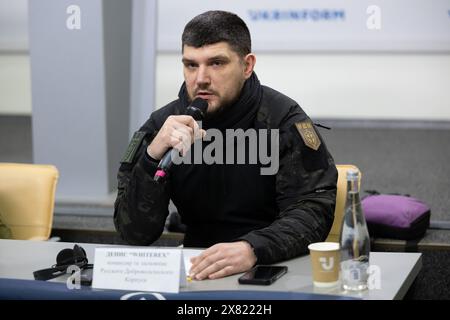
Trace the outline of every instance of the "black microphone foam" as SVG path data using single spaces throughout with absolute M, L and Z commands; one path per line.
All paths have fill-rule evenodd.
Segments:
M 192 101 L 192 102 L 187 108 L 185 114 L 188 115 L 192 116 L 194 119 L 198 121 L 203 119 L 208 107 L 208 102 L 205 100 L 201 98 L 197 98 Z

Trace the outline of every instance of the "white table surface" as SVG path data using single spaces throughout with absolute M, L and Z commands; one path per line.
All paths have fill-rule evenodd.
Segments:
M 214 280 L 193 281 L 188 283 L 187 287 L 180 289 L 182 291 L 233 290 L 257 290 L 314 293 L 350 296 L 371 300 L 383 299 L 387 300 L 403 298 L 422 267 L 421 253 L 371 252 L 369 263 L 380 267 L 381 283 L 381 288 L 355 293 L 344 292 L 338 287 L 324 289 L 314 287 L 312 280 L 312 273 L 309 255 L 286 261 L 277 264 L 288 266 L 288 273 L 269 286 L 245 285 L 239 284 L 237 280 L 241 274 L 235 275 L 220 279 Z M 0 240 L 0 278 L 26 279 L 33 280 L 33 271 L 50 267 L 56 263 L 56 256 L 59 251 L 66 248 L 73 248 L 74 243 L 12 240 Z M 94 252 L 96 247 L 121 247 L 117 245 L 91 244 L 77 243 L 85 249 L 90 263 L 94 263 Z M 202 251 L 185 248 L 185 259 Z M 54 279 L 53 281 L 66 281 L 63 279 Z M 170 248 L 176 250 L 180 248 Z

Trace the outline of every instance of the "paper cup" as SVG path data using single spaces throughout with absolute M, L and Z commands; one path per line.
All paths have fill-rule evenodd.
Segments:
M 333 242 L 319 242 L 308 245 L 308 249 L 310 250 L 310 254 L 312 266 L 313 280 L 314 285 L 318 287 L 329 287 L 336 286 L 339 281 L 340 255 L 339 247 L 339 243 Z

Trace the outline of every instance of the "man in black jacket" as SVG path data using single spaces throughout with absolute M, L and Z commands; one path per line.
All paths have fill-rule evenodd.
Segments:
M 268 264 L 295 257 L 306 252 L 308 244 L 326 239 L 332 224 L 335 205 L 337 173 L 333 160 L 310 119 L 294 100 L 268 87 L 260 85 L 254 70 L 256 58 L 251 52 L 250 32 L 244 22 L 236 14 L 220 11 L 210 11 L 197 16 L 186 25 L 182 38 L 184 82 L 176 100 L 156 111 L 134 136 L 123 160 L 118 175 L 118 195 L 115 205 L 114 221 L 117 229 L 127 242 L 138 245 L 149 245 L 161 236 L 168 213 L 168 203 L 171 198 L 187 228 L 183 246 L 208 248 L 192 261 L 191 276 L 197 280 L 218 278 L 248 270 L 256 263 Z M 162 184 L 153 179 L 160 159 L 171 147 L 188 156 L 196 145 L 205 153 L 208 149 L 215 160 L 174 165 Z M 200 126 L 192 117 L 183 114 L 194 98 L 204 98 L 208 104 L 207 113 Z M 218 148 L 212 153 L 208 132 L 222 133 L 225 138 L 237 131 L 237 139 L 227 143 L 223 149 Z M 278 167 L 267 175 L 267 161 L 250 161 L 255 152 L 255 142 L 259 151 L 267 147 L 271 150 L 271 158 Z M 235 152 L 229 158 L 230 149 L 240 147 L 248 152 L 244 162 L 236 161 Z M 216 156 L 225 149 L 228 161 L 222 161 Z M 239 140 L 239 133 L 248 133 L 257 132 L 253 141 L 250 134 Z

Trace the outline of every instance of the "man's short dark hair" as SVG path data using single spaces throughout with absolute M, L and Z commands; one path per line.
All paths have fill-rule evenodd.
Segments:
M 224 41 L 228 43 L 231 47 L 239 56 L 243 57 L 251 52 L 251 38 L 249 30 L 244 22 L 240 17 L 233 13 L 224 11 L 207 11 L 195 17 L 186 25 L 182 35 L 182 51 L 185 45 L 192 46 L 196 48 L 199 48 L 205 45 L 213 44 Z

